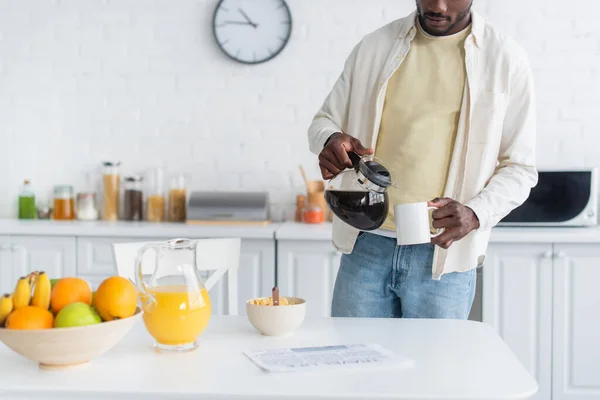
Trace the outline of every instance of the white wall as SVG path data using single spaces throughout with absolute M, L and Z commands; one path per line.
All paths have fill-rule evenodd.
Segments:
M 0 217 L 15 216 L 18 190 L 23 178 L 31 178 L 40 195 L 48 197 L 53 184 L 70 183 L 80 190 L 86 172 L 97 170 L 102 159 L 121 159 L 124 173 L 139 173 L 157 164 L 189 174 L 196 189 L 268 189 L 275 204 L 273 216 L 276 220 L 292 209 L 295 195 L 302 187 L 297 165 L 301 163 L 317 178 L 316 158 L 308 152 L 305 134 L 310 119 L 333 84 L 351 47 L 366 33 L 413 10 L 414 0 L 288 0 L 294 19 L 293 37 L 287 49 L 276 59 L 264 65 L 249 67 L 235 64 L 221 54 L 213 41 L 210 22 L 217 0 L 0 0 Z M 595 166 L 600 155 L 597 129 L 600 125 L 600 26 L 595 19 L 600 11 L 599 0 L 580 0 L 570 3 L 558 0 L 475 0 L 476 8 L 499 28 L 518 39 L 531 55 L 539 94 L 539 163 L 541 168 Z

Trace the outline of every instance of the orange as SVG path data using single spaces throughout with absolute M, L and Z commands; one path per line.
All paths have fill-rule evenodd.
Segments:
M 51 293 L 50 306 L 52 311 L 55 315 L 64 307 L 72 303 L 81 302 L 91 306 L 92 298 L 92 293 L 89 285 L 84 279 L 73 277 L 65 277 L 67 278 L 62 278 L 53 286 Z
M 95 293 L 94 300 L 94 306 L 101 318 L 105 321 L 127 318 L 131 316 L 135 313 L 137 306 L 137 292 L 135 287 L 128 279 L 118 276 L 114 276 L 106 279 L 99 285 Z
M 25 306 L 11 312 L 8 317 L 5 325 L 7 329 L 33 330 L 38 329 L 49 329 L 53 327 L 54 316 L 51 312 L 40 307 L 34 306 Z

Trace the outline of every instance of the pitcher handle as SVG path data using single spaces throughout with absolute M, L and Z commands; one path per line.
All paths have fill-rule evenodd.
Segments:
M 154 296 L 149 292 L 145 280 L 144 282 L 143 273 L 142 262 L 146 251 L 150 249 L 157 251 L 159 246 L 155 243 L 148 243 L 139 249 L 136 256 L 135 263 L 135 283 L 139 293 L 140 300 L 142 303 L 142 307 L 147 308 L 156 305 L 156 300 Z M 152 277 L 155 273 L 158 265 L 155 265 Z

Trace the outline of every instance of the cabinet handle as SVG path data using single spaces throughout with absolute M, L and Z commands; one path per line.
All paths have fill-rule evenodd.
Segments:
M 567 255 L 563 252 L 559 252 L 555 254 L 555 256 L 558 260 L 559 259 L 563 260 L 567 258 Z
M 10 251 L 12 250 L 11 246 L 3 244 L 0 244 L 0 251 Z
M 552 259 L 553 257 L 553 253 L 549 251 L 544 253 L 543 253 L 542 257 L 545 259 Z

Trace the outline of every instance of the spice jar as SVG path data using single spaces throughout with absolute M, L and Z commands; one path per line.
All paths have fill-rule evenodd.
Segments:
M 141 221 L 143 218 L 143 189 L 142 184 L 143 178 L 139 176 L 129 176 L 124 179 L 124 220 L 131 221 Z
M 165 207 L 166 203 L 164 189 L 164 174 L 162 168 L 157 168 L 150 172 L 148 183 L 148 194 L 146 202 L 146 208 L 147 220 L 150 222 L 163 222 L 165 219 Z
M 119 214 L 120 179 L 120 174 L 119 170 L 120 162 L 103 162 L 103 207 L 102 216 L 104 220 L 110 221 L 114 221 L 118 220 Z
M 89 221 L 98 219 L 99 212 L 97 208 L 96 193 L 90 192 L 82 192 L 77 194 L 76 212 L 78 220 L 85 220 Z
M 172 179 L 169 190 L 168 201 L 168 220 L 172 222 L 185 222 L 187 217 L 186 215 L 187 191 L 185 179 L 184 175 L 177 175 Z
M 73 187 L 69 185 L 58 185 L 54 187 L 53 207 L 53 211 L 52 218 L 55 220 L 74 220 L 75 218 L 74 196 Z
M 308 206 L 303 211 L 303 222 L 309 224 L 319 224 L 324 222 L 325 220 L 324 212 L 322 208 L 314 206 Z

